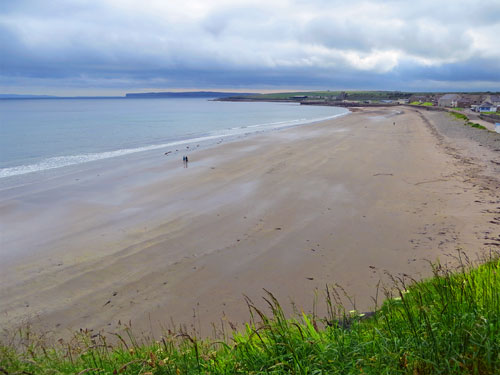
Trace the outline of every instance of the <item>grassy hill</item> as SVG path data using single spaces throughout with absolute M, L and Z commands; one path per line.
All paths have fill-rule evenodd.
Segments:
M 229 100 L 270 100 L 291 100 L 298 101 L 306 99 L 324 99 L 329 100 L 342 99 L 354 101 L 376 101 L 387 100 L 408 99 L 414 95 L 426 97 L 439 97 L 446 93 L 430 92 L 413 92 L 391 91 L 379 91 L 381 90 L 367 91 L 356 90 L 348 91 L 331 91 L 310 91 L 288 92 L 264 94 L 237 95 L 227 98 Z M 462 94 L 472 94 L 476 95 L 497 94 L 499 93 L 483 92 L 470 92 L 472 93 L 463 92 Z M 345 97 L 340 95 L 345 93 Z
M 255 100 L 293 100 L 301 97 L 314 98 L 332 98 L 334 99 L 344 93 L 347 95 L 346 100 L 393 100 L 401 98 L 408 98 L 413 94 L 396 91 L 304 91 L 302 92 L 286 92 L 280 93 L 260 94 L 250 95 L 245 97 Z

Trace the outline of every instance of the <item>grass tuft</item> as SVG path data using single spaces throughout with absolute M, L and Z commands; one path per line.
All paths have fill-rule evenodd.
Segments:
M 449 114 L 458 119 L 463 120 L 465 121 L 464 125 L 473 127 L 474 128 L 485 130 L 487 130 L 487 128 L 482 125 L 476 123 L 470 122 L 468 117 L 465 115 L 464 114 L 452 111 L 449 112 Z
M 471 127 L 480 129 L 487 130 L 487 128 L 481 125 L 476 123 L 469 122 L 465 125 L 471 126 Z
M 432 264 L 433 278 L 419 282 L 406 277 L 394 277 L 392 293 L 386 292 L 387 299 L 376 312 L 364 315 L 354 310 L 346 311 L 338 301 L 343 290 L 327 288 L 325 295 L 329 315 L 323 319 L 302 313 L 294 318 L 287 318 L 274 294 L 266 291 L 265 299 L 269 309 L 267 313 L 257 307 L 250 299 L 246 298 L 252 319 L 243 330 L 221 340 L 202 340 L 186 333 L 165 332 L 160 340 L 142 344 L 133 338 L 130 327 L 125 327 L 118 344 L 110 345 L 105 336 L 84 331 L 76 333 L 72 340 L 49 345 L 41 338 L 34 335 L 28 327 L 19 331 L 8 341 L 0 345 L 0 374 L 172 374 L 419 374 L 499 374 L 500 368 L 500 260 L 491 257 L 485 264 L 474 267 L 459 253 L 459 268 L 453 272 L 438 263 Z
M 429 107 L 430 107 L 435 105 L 431 102 L 423 102 L 413 101 L 415 102 L 411 102 L 410 105 L 424 106 Z
M 450 115 L 455 117 L 455 118 L 467 121 L 469 120 L 467 116 L 461 113 L 455 112 L 456 111 L 451 111 L 447 113 L 451 114 Z

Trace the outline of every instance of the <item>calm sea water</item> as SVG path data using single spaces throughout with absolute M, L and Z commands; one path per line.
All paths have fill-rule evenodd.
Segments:
M 331 107 L 302 106 L 292 103 L 218 102 L 205 99 L 156 99 L 68 99 L 0 100 L 0 178 L 93 161 L 152 149 L 235 136 L 297 125 L 335 117 L 346 113 L 346 109 Z

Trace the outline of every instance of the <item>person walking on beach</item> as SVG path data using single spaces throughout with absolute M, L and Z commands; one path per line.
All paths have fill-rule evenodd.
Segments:
M 185 159 L 185 168 L 189 167 L 188 166 L 188 157 L 186 154 Z
M 188 158 L 187 156 L 183 156 L 183 160 L 184 168 L 187 168 L 188 166 Z

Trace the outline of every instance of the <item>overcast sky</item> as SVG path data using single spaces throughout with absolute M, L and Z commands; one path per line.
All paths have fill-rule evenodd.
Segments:
M 0 0 L 0 93 L 44 93 L 66 95 L 121 94 L 128 92 L 180 89 L 253 90 L 324 89 L 371 89 L 452 91 L 500 90 L 500 1 L 420 0 L 340 1 L 330 0 L 17 0 Z

